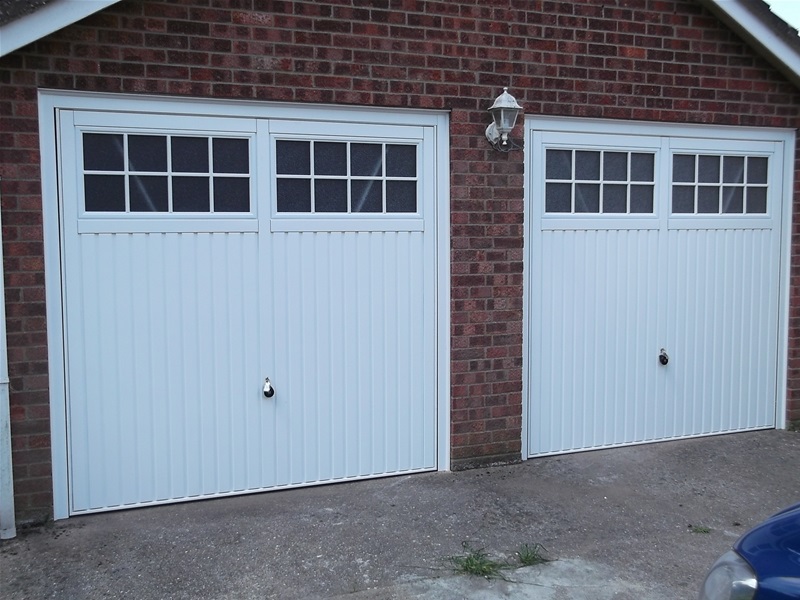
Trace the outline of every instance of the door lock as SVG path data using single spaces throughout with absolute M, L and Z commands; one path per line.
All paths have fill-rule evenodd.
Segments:
M 264 382 L 263 393 L 266 398 L 270 398 L 274 396 L 275 392 L 274 388 L 273 388 L 269 378 L 267 377 Z
M 663 367 L 667 365 L 669 361 L 669 357 L 665 349 L 663 347 L 660 352 L 659 359 L 660 363 Z

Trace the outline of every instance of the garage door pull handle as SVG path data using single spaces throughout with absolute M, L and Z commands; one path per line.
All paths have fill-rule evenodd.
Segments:
M 667 365 L 669 361 L 669 357 L 665 349 L 663 347 L 660 352 L 659 359 L 660 362 L 662 366 L 666 366 Z
M 264 382 L 263 393 L 266 398 L 270 398 L 274 395 L 275 391 L 271 383 L 269 378 L 267 377 Z

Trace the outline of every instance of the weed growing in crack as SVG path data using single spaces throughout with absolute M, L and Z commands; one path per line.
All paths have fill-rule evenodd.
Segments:
M 531 544 L 525 544 L 522 545 L 516 553 L 520 563 L 524 566 L 532 566 L 548 562 L 551 560 L 547 558 L 542 554 L 548 551 L 540 543 Z
M 700 525 L 688 525 L 689 529 L 691 533 L 707 534 L 711 533 L 711 529 L 708 527 Z
M 456 572 L 479 576 L 490 579 L 501 575 L 501 570 L 509 568 L 507 563 L 497 561 L 493 559 L 482 549 L 472 549 L 468 542 L 462 542 L 462 547 L 465 553 L 460 556 L 454 556 L 449 559 L 453 566 Z

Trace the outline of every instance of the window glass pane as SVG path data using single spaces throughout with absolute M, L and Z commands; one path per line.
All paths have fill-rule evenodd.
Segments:
M 101 134 L 83 133 L 83 147 L 84 169 L 102 171 L 124 171 L 124 153 L 123 136 L 119 134 Z
M 547 183 L 545 195 L 545 211 L 549 213 L 567 213 L 571 212 L 571 184 L 551 183 Z
M 291 174 L 310 175 L 310 142 L 300 141 L 292 141 L 280 140 L 276 142 L 276 165 L 278 174 Z
M 654 163 L 655 155 L 651 153 L 631 153 L 631 181 L 654 182 Z
M 767 188 L 747 188 L 747 213 L 754 214 L 763 214 L 767 212 Z
M 733 187 L 725 186 L 722 191 L 722 213 L 744 213 L 744 190 L 740 187 Z
M 725 156 L 723 160 L 723 183 L 743 183 L 744 179 L 744 157 L 738 156 Z
M 125 212 L 125 180 L 124 175 L 84 175 L 85 199 L 85 211 L 104 211 Z
M 673 173 L 672 182 L 695 182 L 695 159 L 694 155 L 685 155 L 677 154 L 673 156 Z M 679 212 L 674 210 L 673 210 L 673 212 Z
M 314 169 L 316 175 L 332 175 L 347 176 L 347 143 L 317 142 L 314 145 Z
M 356 180 L 351 182 L 351 190 L 352 194 L 351 205 L 351 211 L 354 213 L 367 212 L 382 212 L 382 188 L 381 181 L 377 180 Z
M 768 159 L 764 157 L 749 157 L 747 161 L 747 183 L 767 183 Z
M 209 169 L 208 143 L 208 139 L 204 137 L 172 137 L 171 142 L 172 172 L 200 173 L 208 173 Z
M 415 181 L 386 181 L 387 194 L 386 203 L 386 211 L 390 213 L 415 213 L 417 210 L 417 199 L 416 197 L 417 185 Z
M 416 177 L 417 171 L 416 146 L 412 145 L 394 145 L 390 144 L 386 146 L 386 174 L 390 177 Z M 408 211 L 399 211 L 402 212 L 410 212 Z
M 624 181 L 628 179 L 627 160 L 627 153 L 619 152 L 605 152 L 603 160 L 604 165 L 603 174 L 604 181 Z
M 694 213 L 694 187 L 688 186 L 673 186 L 672 195 L 672 213 Z
M 341 180 L 331 180 L 321 179 L 315 181 L 315 194 L 314 198 L 315 212 L 347 212 L 347 181 L 343 179 Z
M 719 213 L 719 198 L 720 188 L 717 186 L 704 186 L 698 187 L 697 198 L 698 202 L 697 213 Z
M 720 156 L 715 156 L 702 155 L 698 157 L 698 182 L 715 183 L 720 183 Z
M 173 212 L 210 212 L 209 177 L 189 177 L 177 176 L 173 178 Z
M 578 180 L 587 180 L 600 181 L 600 152 L 592 151 L 575 151 L 575 178 Z
M 650 185 L 632 185 L 630 189 L 630 213 L 647 213 L 652 214 L 654 205 L 654 186 Z
M 168 212 L 168 178 L 165 176 L 130 176 L 130 212 Z
M 146 171 L 153 172 L 167 172 L 167 159 L 166 136 L 138 135 L 128 135 L 128 144 L 129 170 L 140 172 Z
M 603 213 L 627 213 L 627 185 L 603 185 Z
M 311 193 L 310 180 L 306 179 L 277 179 L 277 212 L 311 212 Z
M 572 177 L 572 151 L 568 150 L 547 150 L 546 155 L 546 179 L 555 179 L 570 180 Z
M 351 152 L 351 175 L 356 176 L 367 176 L 371 177 L 382 176 L 382 152 L 383 146 L 380 144 L 363 144 L 353 143 L 350 148 Z
M 215 212 L 249 212 L 250 208 L 250 183 L 248 178 L 220 177 L 213 178 L 214 192 L 214 208 Z
M 244 174 L 249 173 L 249 142 L 245 139 L 219 138 L 214 138 L 212 143 L 213 153 L 213 165 L 215 173 L 239 173 Z
M 584 184 L 575 184 L 575 213 L 599 213 L 600 209 L 600 184 Z M 576 168 L 577 170 L 577 161 Z

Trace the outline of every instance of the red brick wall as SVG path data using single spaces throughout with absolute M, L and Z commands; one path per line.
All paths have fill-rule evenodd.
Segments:
M 787 392 L 787 419 L 794 429 L 800 430 L 800 132 L 798 132 L 796 143 L 793 213 L 790 283 L 790 301 L 788 333 L 789 340 L 788 357 Z M 799 110 L 797 106 L 798 102 L 795 99 L 795 111 Z M 796 118 L 794 127 L 799 127 Z
M 165 2 L 129 0 L 0 59 L 0 163 L 11 376 L 14 456 L 18 514 L 25 520 L 51 511 L 51 491 L 36 92 L 39 87 L 117 92 L 446 109 L 451 109 L 452 321 L 452 453 L 454 465 L 519 458 L 522 396 L 523 153 L 500 154 L 490 150 L 483 136 L 489 103 L 507 84 L 527 113 L 679 122 L 788 127 L 800 127 L 800 92 L 694 1 L 646 0 L 529 1 L 515 0 L 391 0 L 355 1 L 181 0 Z M 800 262 L 794 257 L 789 386 L 789 416 L 800 419 Z

